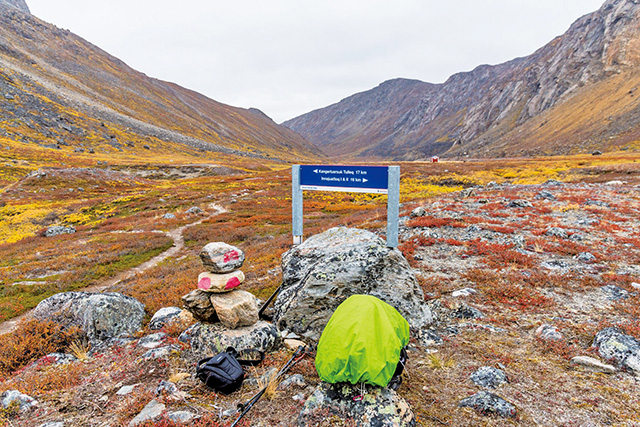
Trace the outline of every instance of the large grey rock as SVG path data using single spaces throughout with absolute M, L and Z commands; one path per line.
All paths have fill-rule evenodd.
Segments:
M 210 293 L 200 289 L 196 289 L 181 297 L 186 310 L 192 313 L 195 319 L 205 322 L 217 322 L 219 319 L 213 306 L 210 299 Z
M 132 334 L 140 329 L 144 318 L 144 305 L 135 299 L 118 293 L 106 293 L 102 294 L 82 292 L 68 292 L 54 295 L 40 302 L 33 311 L 33 316 L 37 319 L 52 320 L 62 325 L 79 327 L 87 336 L 92 345 L 100 344 L 101 342 L 121 335 Z
M 200 257 L 204 266 L 212 273 L 229 273 L 242 267 L 245 259 L 245 255 L 243 251 L 236 247 L 222 242 L 213 242 L 204 246 L 200 253 Z
M 342 420 L 349 421 L 358 426 L 395 427 L 407 427 L 414 426 L 416 422 L 415 417 L 409 404 L 394 391 L 387 388 L 371 387 L 366 387 L 366 392 L 361 401 L 353 398 L 362 394 L 359 385 L 320 383 L 313 394 L 306 402 L 298 418 L 298 427 L 312 427 L 318 425 L 329 417 L 335 416 Z
M 495 394 L 485 391 L 480 391 L 474 395 L 464 399 L 459 402 L 459 407 L 469 407 L 484 415 L 497 415 L 506 418 L 512 418 L 516 416 L 517 412 L 515 406 Z
M 637 375 L 640 375 L 640 341 L 633 337 L 625 334 L 616 328 L 607 328 L 597 333 L 593 344 L 597 349 L 600 356 L 607 360 L 611 361 L 623 369 L 630 371 Z
M 276 299 L 274 319 L 281 330 L 287 329 L 307 338 L 317 340 L 329 319 L 339 304 L 351 295 L 358 294 L 372 295 L 395 307 L 406 319 L 413 329 L 423 328 L 432 322 L 431 312 L 424 302 L 423 293 L 407 261 L 398 250 L 388 248 L 383 240 L 369 231 L 339 227 L 311 237 L 282 255 L 283 287 Z
M 233 329 L 244 326 L 249 326 L 255 324 L 258 320 L 258 307 L 255 296 L 249 292 L 240 290 L 235 290 L 231 292 L 220 294 L 211 294 L 210 297 L 211 302 L 222 324 L 228 328 Z
M 3 409 L 7 409 L 13 404 L 17 404 L 20 412 L 25 412 L 38 404 L 36 400 L 31 397 L 16 390 L 7 390 L 0 395 L 0 404 Z
M 188 333 L 192 350 L 203 357 L 210 356 L 226 350 L 230 346 L 234 347 L 237 351 L 242 351 L 250 349 L 255 349 L 266 352 L 276 349 L 281 343 L 281 339 L 276 327 L 272 324 L 264 321 L 260 321 L 255 324 L 250 326 L 231 330 L 226 328 L 220 323 L 213 324 L 207 323 L 197 323 L 184 332 Z

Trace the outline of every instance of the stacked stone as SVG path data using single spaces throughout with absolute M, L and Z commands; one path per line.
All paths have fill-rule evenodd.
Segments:
M 258 322 L 258 308 L 256 299 L 251 293 L 238 288 L 245 278 L 241 268 L 245 259 L 243 251 L 238 248 L 222 242 L 208 243 L 199 253 L 204 267 L 208 270 L 199 275 L 197 289 L 182 297 L 186 307 L 199 321 L 211 323 L 220 322 L 227 328 L 232 329 L 254 325 Z

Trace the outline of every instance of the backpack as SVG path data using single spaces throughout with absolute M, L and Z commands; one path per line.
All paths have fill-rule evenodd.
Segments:
M 395 308 L 373 296 L 367 295 L 353 295 L 340 304 L 331 317 L 323 331 L 317 347 L 315 366 L 321 381 L 333 384 L 343 382 L 353 384 L 363 383 L 383 387 L 388 387 L 394 375 L 399 381 L 406 359 L 404 348 L 409 344 L 410 332 L 409 324 Z
M 244 372 L 241 365 L 246 365 L 255 366 L 262 362 L 264 358 L 264 353 L 257 350 L 249 350 L 259 353 L 260 357 L 256 360 L 251 360 L 237 359 L 238 353 L 233 347 L 229 347 L 226 351 L 211 357 L 200 360 L 197 365 L 196 375 L 206 386 L 224 394 L 229 394 L 237 390 L 242 384 L 244 377 Z

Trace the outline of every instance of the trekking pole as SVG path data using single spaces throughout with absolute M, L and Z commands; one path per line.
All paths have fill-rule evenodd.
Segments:
M 273 381 L 277 380 L 283 375 L 292 367 L 300 361 L 305 355 L 307 351 L 306 347 L 300 346 L 296 350 L 292 356 L 282 368 L 278 372 L 272 380 Z M 263 388 L 254 396 L 250 400 L 243 404 L 238 404 L 238 410 L 242 411 L 238 418 L 232 423 L 230 427 L 235 427 L 237 424 L 244 416 L 262 396 L 266 391 L 268 387 L 268 385 Z
M 284 282 L 282 282 L 275 291 L 262 306 L 260 309 L 258 313 L 258 317 L 261 318 L 263 317 L 263 314 L 273 300 L 278 294 L 284 285 Z

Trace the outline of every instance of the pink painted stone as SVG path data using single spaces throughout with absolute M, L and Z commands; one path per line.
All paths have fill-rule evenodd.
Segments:
M 223 242 L 214 242 L 206 245 L 200 252 L 200 257 L 204 266 L 212 273 L 228 273 L 241 268 L 245 259 L 245 255 L 242 250 L 234 246 L 229 245 Z
M 198 288 L 207 292 L 214 293 L 222 293 L 229 292 L 244 282 L 245 277 L 242 271 L 238 270 L 233 272 L 224 274 L 217 274 L 206 272 L 201 273 L 198 277 Z

